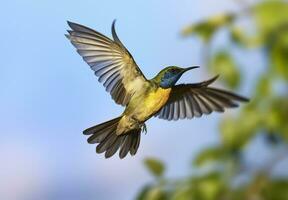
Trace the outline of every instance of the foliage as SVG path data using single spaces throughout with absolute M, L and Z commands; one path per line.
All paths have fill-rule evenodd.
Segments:
M 209 42 L 211 39 L 213 35 L 217 30 L 226 25 L 228 25 L 234 20 L 235 16 L 232 14 L 221 14 L 223 15 L 218 15 L 208 19 L 205 21 L 189 26 L 182 31 L 183 35 L 185 36 L 193 34 L 197 34 L 200 37 L 206 42 Z
M 235 61 L 232 56 L 228 51 L 220 51 L 216 53 L 215 53 L 210 64 L 210 70 L 214 73 L 220 73 L 221 71 L 221 78 L 224 83 L 231 88 L 235 89 L 236 88 L 239 86 L 240 82 L 240 73 L 235 62 Z
M 146 158 L 144 162 L 146 166 L 149 170 L 154 176 L 161 177 L 163 175 L 164 169 L 164 164 L 160 161 L 156 159 L 152 158 Z
M 217 73 L 221 74 L 221 81 L 225 86 L 235 89 L 240 87 L 245 76 L 241 71 L 236 57 L 231 50 L 231 44 L 240 51 L 247 51 L 252 48 L 263 54 L 265 69 L 255 80 L 255 84 L 250 86 L 251 96 L 251 102 L 240 109 L 234 116 L 224 117 L 219 125 L 220 137 L 221 142 L 216 146 L 208 147 L 198 154 L 193 161 L 193 166 L 198 173 L 188 175 L 184 178 L 177 180 L 173 180 L 163 177 L 165 167 L 163 163 L 155 159 L 147 159 L 145 163 L 150 172 L 156 177 L 155 182 L 148 185 L 139 193 L 138 200 L 145 200 L 219 200 L 288 200 L 288 179 L 284 177 L 278 178 L 271 175 L 274 165 L 284 157 L 275 154 L 275 160 L 260 168 L 250 175 L 248 181 L 234 184 L 238 176 L 249 172 L 242 159 L 243 153 L 256 136 L 263 136 L 267 141 L 266 146 L 280 146 L 288 149 L 288 47 L 288 3 L 284 0 L 261 1 L 251 6 L 245 4 L 241 11 L 237 13 L 221 14 L 189 26 L 182 31 L 183 36 L 196 36 L 203 40 L 206 51 L 210 49 L 211 42 L 218 31 L 225 28 L 230 34 L 229 43 L 225 48 L 212 53 L 203 52 L 207 70 L 213 74 Z M 252 22 L 251 27 L 241 27 L 237 21 L 243 17 Z M 248 33 L 248 29 L 254 29 L 253 34 Z M 287 149 L 284 156 L 288 155 Z

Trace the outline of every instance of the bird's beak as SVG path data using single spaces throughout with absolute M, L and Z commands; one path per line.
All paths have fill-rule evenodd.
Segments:
M 182 73 L 183 73 L 196 68 L 199 68 L 199 66 L 191 66 L 193 67 L 188 67 L 183 69 Z

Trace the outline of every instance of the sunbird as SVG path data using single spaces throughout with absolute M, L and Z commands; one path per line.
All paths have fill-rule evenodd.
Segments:
M 198 66 L 184 68 L 176 66 L 169 66 L 163 69 L 153 79 L 147 79 L 141 71 L 131 54 L 125 47 L 118 37 L 115 30 L 115 19 L 111 28 L 113 40 L 98 32 L 92 29 L 82 25 L 68 21 L 68 25 L 72 29 L 65 35 L 76 48 L 78 52 L 94 72 L 100 82 L 102 82 L 107 91 L 111 94 L 113 100 L 118 104 L 125 106 L 124 112 L 118 117 L 113 119 L 89 128 L 83 131 L 83 135 L 89 135 L 87 141 L 91 144 L 98 143 L 96 150 L 97 153 L 105 153 L 105 158 L 112 157 L 120 148 L 119 156 L 122 160 L 129 152 L 132 156 L 136 154 L 140 143 L 141 132 L 147 132 L 145 122 L 153 116 L 168 120 L 175 120 L 187 118 L 200 117 L 204 114 L 209 114 L 214 111 L 223 113 L 225 108 L 238 107 L 238 102 L 245 102 L 250 101 L 246 98 L 228 91 L 209 86 L 218 78 L 218 75 L 208 80 L 199 83 L 181 84 L 176 85 L 177 82 L 184 73 L 193 69 L 198 68 Z

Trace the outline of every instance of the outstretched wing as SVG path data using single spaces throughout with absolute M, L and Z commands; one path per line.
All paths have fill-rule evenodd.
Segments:
M 95 73 L 98 78 L 99 82 L 103 82 L 106 91 L 110 93 L 115 102 L 124 106 L 128 103 L 132 95 L 139 90 L 143 88 L 143 86 L 147 84 L 147 80 L 135 62 L 132 56 L 120 41 L 115 31 L 115 19 L 112 25 L 112 34 L 114 41 L 100 33 L 82 25 L 70 22 L 68 24 L 72 30 L 68 30 L 67 37 L 76 48 L 78 52 Z
M 248 99 L 224 90 L 219 89 L 208 86 L 218 78 L 218 76 L 211 79 L 200 83 L 192 84 L 183 84 L 177 85 L 173 87 L 168 100 L 165 106 L 155 115 L 162 119 L 171 120 L 175 120 L 187 118 L 200 117 L 204 114 L 209 114 L 214 111 L 220 112 L 224 112 L 225 108 L 238 107 L 237 101 L 244 102 L 249 101 Z

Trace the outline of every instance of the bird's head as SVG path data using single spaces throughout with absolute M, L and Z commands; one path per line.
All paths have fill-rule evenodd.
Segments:
M 185 68 L 181 68 L 176 66 L 169 66 L 160 71 L 154 79 L 157 81 L 162 88 L 168 88 L 174 86 L 176 83 L 184 73 L 192 69 L 198 68 L 200 66 L 194 66 Z

